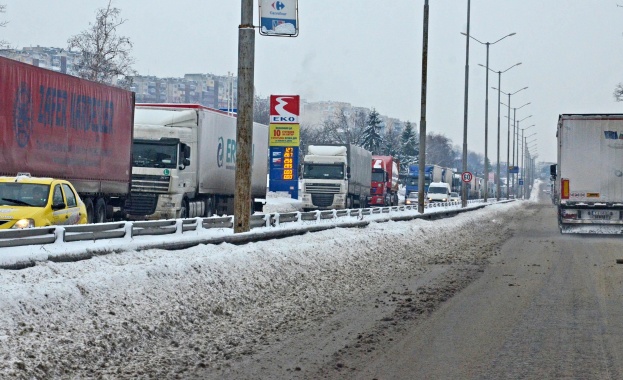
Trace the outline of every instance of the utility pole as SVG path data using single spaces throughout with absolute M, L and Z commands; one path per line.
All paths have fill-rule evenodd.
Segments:
M 418 195 L 418 212 L 421 214 L 425 213 L 424 212 L 425 163 L 426 139 L 426 105 L 427 83 L 427 65 L 428 43 L 428 32 L 429 10 L 428 0 L 425 0 L 424 8 L 423 33 L 422 66 L 421 103 L 421 110 L 420 131 L 419 142 Z
M 237 91 L 238 107 L 236 134 L 236 158 L 234 214 L 234 233 L 238 233 L 250 231 L 250 220 L 252 200 L 251 195 L 251 162 L 253 115 L 255 30 L 253 24 L 253 0 L 241 0 L 241 23 L 239 27 L 238 68 L 238 87 Z
M 464 123 L 463 138 L 462 171 L 463 173 L 467 172 L 467 158 L 468 154 L 467 149 L 467 137 L 468 115 L 468 94 L 469 72 L 469 51 L 470 29 L 470 0 L 467 0 L 467 23 L 466 46 L 465 80 L 464 109 Z M 467 206 L 467 187 L 463 183 L 462 188 L 462 206 L 463 208 Z

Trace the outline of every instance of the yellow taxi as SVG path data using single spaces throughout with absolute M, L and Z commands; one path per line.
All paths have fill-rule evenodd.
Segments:
M 72 184 L 65 180 L 46 178 L 32 177 L 27 173 L 18 173 L 17 177 L 0 177 L 0 229 L 15 229 L 56 225 L 87 224 L 86 208 Z

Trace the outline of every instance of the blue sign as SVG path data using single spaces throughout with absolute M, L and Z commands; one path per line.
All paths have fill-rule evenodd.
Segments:
M 271 36 L 285 36 L 294 37 L 298 35 L 298 4 L 297 0 L 259 0 L 260 27 L 260 34 Z
M 509 166 L 509 173 L 514 174 L 518 174 L 519 172 L 519 167 L 517 166 Z
M 522 186 L 523 184 L 524 186 L 524 181 L 523 179 L 519 179 L 518 181 L 518 185 Z
M 269 191 L 274 192 L 288 192 L 293 199 L 298 199 L 298 165 L 299 147 L 285 147 L 271 146 L 269 152 Z

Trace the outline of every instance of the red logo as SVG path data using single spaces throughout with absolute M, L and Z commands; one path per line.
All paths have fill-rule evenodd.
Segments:
M 279 117 L 275 122 L 280 121 L 284 123 L 291 122 L 297 123 L 300 112 L 300 95 L 271 95 L 270 100 L 270 110 L 271 122 L 273 122 L 273 117 Z

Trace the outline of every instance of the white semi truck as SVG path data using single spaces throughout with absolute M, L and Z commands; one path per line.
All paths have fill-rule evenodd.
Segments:
M 371 185 L 371 165 L 372 153 L 363 148 L 352 144 L 342 144 L 340 145 L 310 145 L 304 159 L 302 174 L 302 201 L 304 210 L 331 209 L 348 209 L 356 207 L 366 207 Z
M 623 154 L 623 114 L 565 114 L 559 116 L 557 132 L 558 144 L 558 162 L 552 169 L 552 177 L 555 181 L 554 202 L 558 207 L 558 224 L 562 233 L 592 233 L 619 234 L 623 233 Z
M 552 168 L 552 177 L 555 181 L 554 202 L 558 207 L 558 223 L 562 233 L 592 233 L 619 234 L 623 232 L 623 114 L 564 114 L 559 116 L 557 128 L 557 165 Z
M 209 216 L 215 214 L 233 214 L 235 186 L 236 134 L 236 118 L 219 111 L 192 104 L 138 104 L 135 109 L 131 197 L 125 209 L 129 219 L 164 219 Z M 268 152 L 268 127 L 254 122 L 253 129 L 252 175 L 252 197 L 262 199 L 266 196 L 267 158 Z M 254 201 L 253 211 L 261 211 L 262 201 Z

